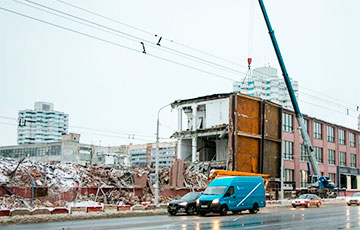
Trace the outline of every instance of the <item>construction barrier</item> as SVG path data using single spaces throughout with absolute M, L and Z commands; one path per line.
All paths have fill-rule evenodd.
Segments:
M 141 210 L 145 210 L 145 206 L 143 205 L 136 205 L 132 206 L 132 210 L 131 208 L 132 211 Z
M 154 204 L 148 204 L 145 206 L 145 210 L 152 210 L 156 209 L 156 205 Z
M 47 214 L 51 214 L 51 211 L 49 209 L 45 208 L 36 208 L 32 210 L 32 215 L 38 215 Z
M 167 206 L 169 205 L 165 204 L 159 204 L 157 208 L 162 209 L 167 209 Z
M 131 206 L 129 205 L 120 205 L 118 206 L 117 207 L 117 211 L 130 211 L 131 210 Z
M 115 205 L 104 205 L 104 211 L 109 210 L 113 211 L 117 211 L 117 206 Z
M 75 212 L 85 212 L 86 211 L 86 207 L 71 207 L 70 209 L 70 213 Z
M 54 208 L 51 212 L 52 216 L 54 214 L 65 214 L 63 213 L 69 214 L 69 209 L 65 208 Z
M 29 209 L 23 208 L 19 209 L 17 209 L 11 210 L 10 215 L 13 216 L 17 216 L 22 215 L 20 216 L 25 215 L 32 215 L 32 213 Z
M 10 210 L 8 209 L 4 209 L 0 210 L 0 216 L 10 216 Z
M 90 212 L 94 212 L 103 211 L 103 210 L 102 206 L 98 206 L 96 207 L 86 207 L 86 211 L 87 213 Z

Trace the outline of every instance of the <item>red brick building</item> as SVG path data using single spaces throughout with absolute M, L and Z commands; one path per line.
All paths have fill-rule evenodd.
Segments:
M 322 175 L 330 177 L 340 188 L 355 189 L 360 189 L 360 184 L 359 153 L 360 131 L 351 129 L 338 125 L 304 115 L 305 123 L 309 135 L 314 148 L 314 152 Z M 296 188 L 306 187 L 308 168 L 307 164 L 308 159 L 302 145 L 303 141 L 300 133 L 294 112 L 285 109 L 283 110 L 282 127 L 283 131 L 282 136 L 282 150 L 284 161 L 284 168 L 285 186 L 291 182 L 295 182 Z

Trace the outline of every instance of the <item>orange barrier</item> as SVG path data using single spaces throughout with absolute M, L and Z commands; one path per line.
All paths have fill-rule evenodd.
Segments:
M 10 210 L 6 209 L 2 209 L 1 211 L 0 209 L 0 216 L 10 216 Z
M 95 207 L 86 207 L 86 211 L 87 213 L 90 212 L 94 212 L 103 211 L 103 210 L 102 206 L 97 206 Z
M 69 214 L 69 209 L 65 208 L 54 208 L 51 212 L 52 216 L 54 214 L 61 214 L 66 213 L 64 214 Z
M 129 205 L 120 205 L 118 206 L 117 207 L 117 211 L 127 211 L 131 210 L 131 206 Z

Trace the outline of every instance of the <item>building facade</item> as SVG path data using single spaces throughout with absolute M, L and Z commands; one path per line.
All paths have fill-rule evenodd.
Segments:
M 233 123 L 239 127 L 240 122 L 236 123 L 231 116 L 235 112 L 232 111 L 231 94 L 218 94 L 176 101 L 171 106 L 178 111 L 178 131 L 172 135 L 178 139 L 178 158 L 195 162 L 200 161 L 229 161 L 231 149 L 244 149 L 245 152 L 235 155 L 239 162 L 241 157 L 248 152 L 256 152 L 255 148 L 249 148 L 250 144 L 255 140 L 247 139 L 242 142 L 235 142 L 235 146 L 231 145 L 230 134 L 235 132 L 228 127 Z M 329 176 L 340 188 L 353 189 L 360 189 L 360 131 L 348 128 L 304 115 L 306 128 L 312 142 L 318 165 L 323 176 Z M 294 112 L 287 109 L 281 109 L 279 131 L 281 135 L 279 140 L 282 145 L 277 148 L 269 148 L 272 146 L 256 145 L 264 151 L 277 152 L 273 155 L 284 161 L 284 170 L 283 175 L 285 183 L 285 189 L 294 189 L 308 187 L 308 157 L 305 152 L 301 135 Z M 236 112 L 236 116 L 240 117 L 243 124 L 249 119 L 255 121 L 244 127 L 254 130 L 261 122 L 254 113 L 250 116 Z M 271 111 L 265 115 L 266 119 L 263 134 L 268 135 L 273 129 L 266 131 L 266 126 L 272 121 L 279 110 L 270 110 L 263 107 L 265 111 Z M 277 167 L 275 157 L 263 161 L 264 167 Z M 252 112 L 256 110 L 248 104 L 242 102 L 237 106 Z M 247 135 L 240 131 L 239 134 L 246 138 L 254 136 L 261 140 L 261 136 L 254 133 Z M 251 163 L 251 159 L 242 162 Z
M 305 127 L 309 135 L 314 148 L 315 155 L 320 171 L 323 176 L 329 176 L 340 188 L 353 189 L 360 189 L 360 162 L 359 153 L 360 131 L 348 128 L 304 115 Z M 285 182 L 295 182 L 297 188 L 307 187 L 308 169 L 307 163 L 308 159 L 303 144 L 303 142 L 295 116 L 293 112 L 289 110 L 284 110 L 282 122 L 283 126 L 283 140 L 282 153 L 284 161 L 284 178 Z
M 229 116 L 229 94 L 215 94 L 217 95 L 212 95 L 177 101 L 172 104 L 172 108 L 177 109 L 178 115 L 178 131 L 171 136 L 178 139 L 178 158 L 194 162 L 201 161 L 209 161 L 213 160 L 226 162 L 228 159 L 228 138 Z
M 28 109 L 26 110 L 20 110 L 18 114 L 18 125 L 17 134 L 18 132 L 17 142 L 19 145 L 34 144 L 56 142 L 60 142 L 62 139 L 62 134 L 68 134 L 68 115 L 63 112 L 55 111 L 52 103 L 44 102 L 36 102 L 33 110 Z
M 29 158 L 30 160 L 42 162 L 67 163 L 74 163 L 84 165 L 94 165 L 116 167 L 122 166 L 123 167 L 130 167 L 130 160 L 128 154 L 128 145 L 116 146 L 111 146 L 107 147 L 103 146 L 97 146 L 80 143 L 80 135 L 71 133 L 67 135 L 62 135 L 61 141 L 35 144 L 25 144 L 13 146 L 6 146 L 0 147 L 0 156 L 14 158 L 19 160 L 25 157 Z
M 155 167 L 156 157 L 156 143 L 149 143 L 147 144 L 133 145 L 129 145 L 129 154 L 131 167 L 145 167 L 149 166 L 151 167 Z M 171 167 L 176 158 L 176 150 L 177 142 L 163 142 L 159 144 L 159 167 Z
M 239 82 L 233 82 L 233 91 L 242 93 L 248 95 L 259 97 L 281 105 L 285 108 L 292 108 L 292 104 L 288 92 L 287 87 L 283 79 L 278 76 L 276 68 L 268 67 L 261 67 L 253 70 L 252 73 Z M 291 79 L 292 84 L 295 95 L 298 97 L 298 82 Z

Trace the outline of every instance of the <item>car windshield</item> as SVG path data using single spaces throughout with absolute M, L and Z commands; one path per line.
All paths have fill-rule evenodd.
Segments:
M 351 196 L 353 197 L 360 197 L 360 193 L 356 193 Z
M 206 195 L 218 195 L 223 194 L 223 193 L 227 187 L 228 186 L 210 186 L 208 187 L 207 187 L 203 194 Z
M 196 199 L 198 197 L 199 193 L 197 192 L 191 192 L 186 194 L 182 197 L 181 198 L 181 199 L 186 200 Z
M 309 195 L 301 195 L 297 198 L 300 199 L 306 199 L 310 198 Z

